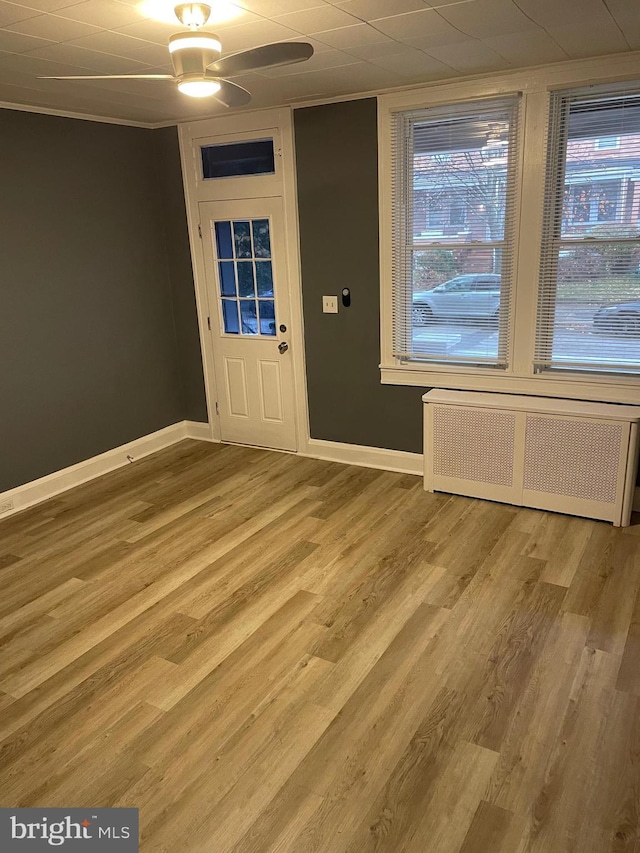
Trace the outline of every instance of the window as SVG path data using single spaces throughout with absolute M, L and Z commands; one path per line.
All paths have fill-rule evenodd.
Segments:
M 274 288 L 271 252 L 270 223 L 268 219 L 216 221 L 215 226 L 215 237 L 218 277 L 224 333 L 228 334 L 276 336 Z
M 379 97 L 381 313 L 381 381 L 386 384 L 463 389 L 640 404 L 640 84 L 636 62 L 622 57 L 590 61 L 589 67 L 544 68 L 534 75 L 524 70 L 470 81 L 447 82 Z
M 624 90 L 619 87 L 608 90 L 597 89 L 562 92 L 552 95 L 537 326 L 534 365 L 538 372 L 569 370 L 596 373 L 640 373 L 640 145 L 640 87 Z
M 586 227 L 602 222 L 616 221 L 618 199 L 620 194 L 621 181 L 617 179 L 605 181 L 580 182 L 575 184 L 570 183 L 572 177 L 568 175 L 565 183 L 562 214 L 564 227 L 577 229 L 586 226 L 582 229 L 586 234 Z
M 515 145 L 519 98 L 510 97 L 394 114 L 393 229 L 393 356 L 403 362 L 440 363 L 505 368 L 509 362 L 515 194 Z
M 270 174 L 274 174 L 275 170 L 274 148 L 273 139 L 209 145 L 201 147 L 202 166 L 204 179 L 215 179 L 242 176 Z

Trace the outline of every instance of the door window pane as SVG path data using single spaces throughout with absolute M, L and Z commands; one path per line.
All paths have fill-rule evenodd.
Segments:
M 258 296 L 263 297 L 273 297 L 273 282 L 271 261 L 258 261 L 256 264 L 256 275 Z
M 242 329 L 242 333 L 252 335 L 258 334 L 256 305 L 255 300 L 240 300 L 240 306 Z
M 222 296 L 236 296 L 235 277 L 235 266 L 233 262 L 223 262 L 225 261 L 219 263 L 220 285 Z
M 233 258 L 233 249 L 231 235 L 231 223 L 227 221 L 225 222 L 215 222 L 216 243 L 218 256 L 219 259 L 229 259 Z
M 255 296 L 254 283 L 254 267 L 252 261 L 242 261 L 237 263 L 238 283 L 238 291 L 240 297 L 251 297 Z
M 222 299 L 222 308 L 224 331 L 230 334 L 239 334 L 239 328 L 237 304 L 236 300 Z
M 273 271 L 271 258 L 270 221 L 264 218 L 252 220 L 230 220 L 215 222 L 217 265 L 224 333 L 237 334 L 275 337 L 277 333 Z
M 273 300 L 259 300 L 260 322 L 260 331 L 262 335 L 276 336 L 275 307 Z
M 253 226 L 254 252 L 256 258 L 270 258 L 271 254 L 269 224 L 269 220 L 254 220 L 252 224 Z
M 233 222 L 234 230 L 235 254 L 236 258 L 252 258 L 252 253 L 250 223 L 246 221 Z

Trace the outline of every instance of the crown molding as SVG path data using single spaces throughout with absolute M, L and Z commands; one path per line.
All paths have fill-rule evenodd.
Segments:
M 51 108 L 39 105 L 30 105 L 0 101 L 0 109 L 12 110 L 89 121 L 135 127 L 149 129 L 153 129 L 155 125 L 151 123 L 141 122 L 116 118 L 112 117 L 80 113 Z

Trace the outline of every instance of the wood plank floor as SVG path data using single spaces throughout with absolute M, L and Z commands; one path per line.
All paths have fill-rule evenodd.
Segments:
M 184 442 L 0 523 L 0 804 L 4 806 L 138 806 L 143 853 L 565 853 L 640 853 L 640 526 L 618 531 L 607 524 L 423 491 L 420 478 L 231 446 Z

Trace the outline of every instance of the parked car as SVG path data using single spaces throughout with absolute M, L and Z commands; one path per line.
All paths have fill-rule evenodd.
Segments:
M 594 330 L 604 333 L 640 336 L 640 301 L 630 301 L 601 307 L 596 312 L 593 319 Z
M 488 319 L 497 321 L 499 314 L 501 277 L 497 274 L 462 274 L 429 290 L 414 292 L 413 297 L 413 325 L 423 325 L 431 322 L 457 318 L 480 318 L 486 322 Z

